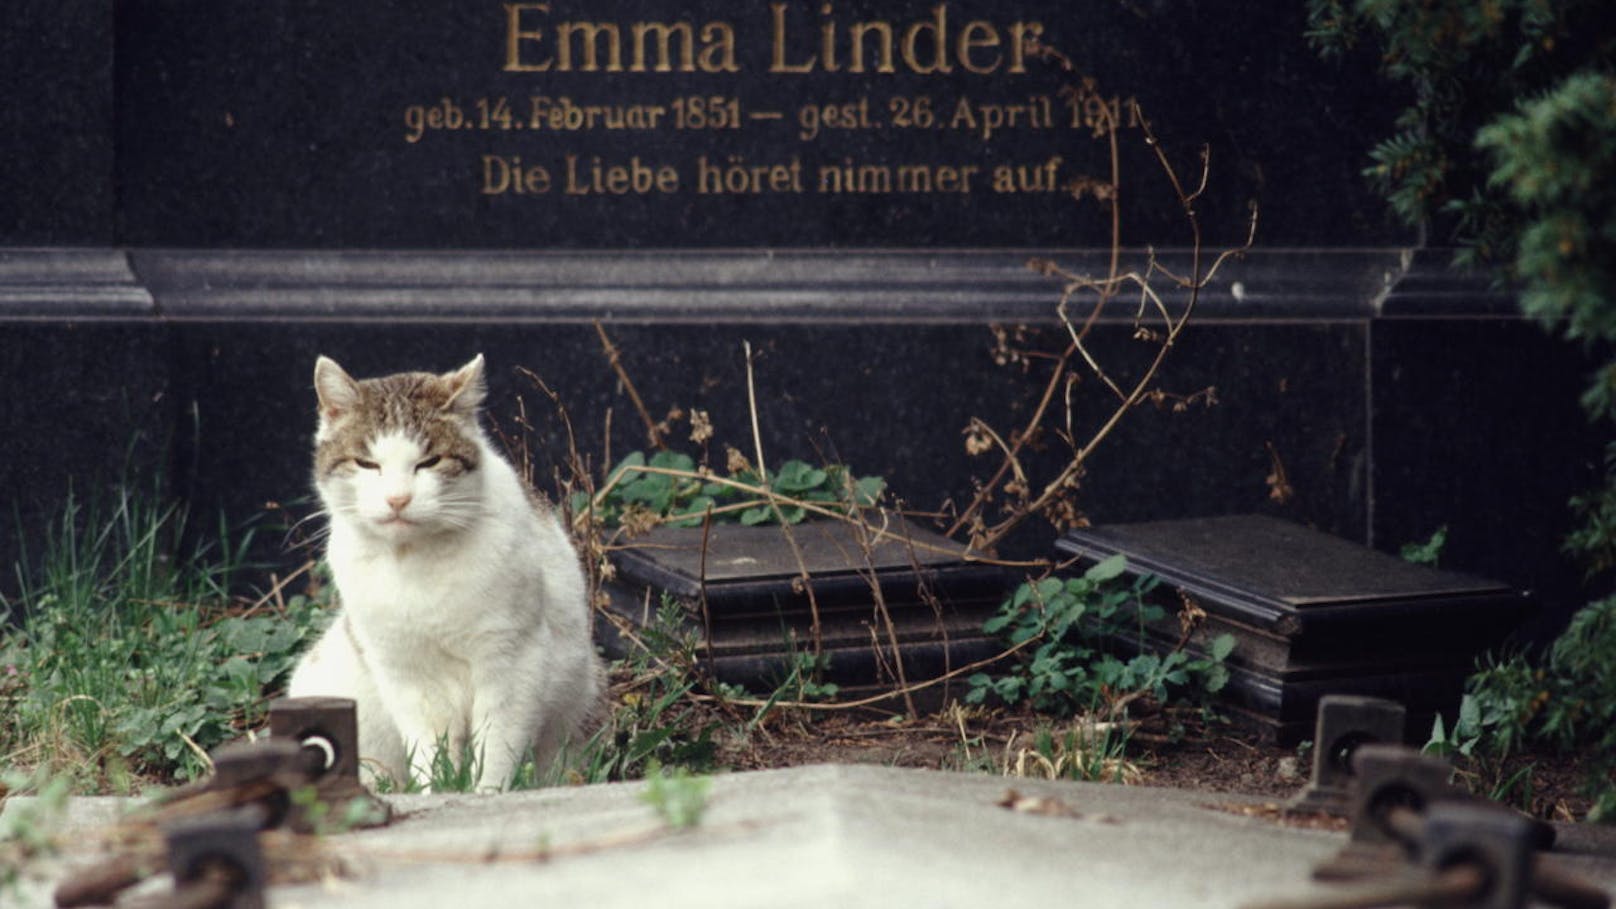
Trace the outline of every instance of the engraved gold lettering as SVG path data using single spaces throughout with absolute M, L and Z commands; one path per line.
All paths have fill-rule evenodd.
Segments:
M 666 23 L 654 22 L 635 22 L 631 28 L 634 44 L 632 72 L 646 72 L 646 45 L 648 36 L 655 36 L 658 52 L 652 70 L 656 72 L 671 72 L 674 68 L 672 63 L 673 41 L 675 37 L 681 39 L 678 47 L 681 72 L 692 72 L 695 67 L 693 27 L 687 22 Z
M 817 185 L 819 193 L 836 194 L 871 194 L 943 192 L 965 194 L 971 192 L 971 180 L 981 168 L 976 165 L 953 166 L 947 165 L 913 164 L 893 165 L 856 163 L 852 158 L 844 158 L 840 164 L 822 165 L 817 170 Z
M 608 164 L 599 156 L 592 156 L 581 164 L 578 155 L 565 155 L 565 168 L 564 193 L 570 196 L 646 194 L 656 193 L 669 194 L 678 192 L 679 180 L 677 169 L 670 165 L 647 165 L 634 155 L 625 166 Z
M 993 174 L 993 188 L 996 193 L 1054 192 L 1059 190 L 1058 175 L 1062 157 L 1054 156 L 1041 164 L 1023 165 L 1000 165 L 995 168 Z
M 487 195 L 500 195 L 510 192 L 517 194 L 543 194 L 551 191 L 552 179 L 548 170 L 541 165 L 534 165 L 524 168 L 520 156 L 483 155 L 481 194 Z
M 735 52 L 735 33 L 733 27 L 727 23 L 713 22 L 703 26 L 701 34 L 704 45 L 699 58 L 699 68 L 704 72 L 711 73 L 728 72 L 732 73 L 740 71 Z
M 606 61 L 605 72 L 622 72 L 622 60 L 621 31 L 617 23 L 572 21 L 558 24 L 556 28 L 556 40 L 558 47 L 556 62 L 557 69 L 564 72 L 573 70 L 573 38 L 576 34 L 581 40 L 578 45 L 583 61 L 580 71 L 596 72 L 601 70 L 600 61 L 601 39 L 605 39 Z
M 756 194 L 764 192 L 785 193 L 803 193 L 801 160 L 793 155 L 789 164 L 748 164 L 741 155 L 728 155 L 724 163 L 716 163 L 703 154 L 697 160 L 697 193 L 705 195 L 728 194 Z
M 972 73 L 989 74 L 998 69 L 1002 61 L 1002 54 L 994 53 L 989 63 L 977 63 L 973 57 L 973 50 L 980 48 L 997 48 L 1000 44 L 1000 36 L 998 31 L 991 23 L 980 20 L 976 20 L 966 24 L 959 34 L 957 46 L 957 56 L 961 66 Z
M 725 22 L 710 22 L 702 27 L 700 57 L 696 53 L 694 25 L 687 21 L 672 22 L 636 22 L 629 27 L 633 46 L 629 72 L 694 72 L 698 70 L 710 73 L 739 71 L 735 56 L 735 37 L 733 28 Z M 654 54 L 647 50 L 654 41 Z
M 1042 36 L 1043 26 L 1036 22 L 1022 22 L 1018 21 L 1011 24 L 1011 62 L 1008 72 L 1014 74 L 1022 74 L 1026 72 L 1025 55 L 1032 40 Z
M 855 23 L 850 30 L 851 56 L 849 71 L 855 73 L 866 72 L 864 56 L 866 36 L 874 32 L 878 37 L 879 62 L 874 70 L 880 73 L 889 74 L 895 72 L 894 57 L 894 36 L 891 24 L 883 21 Z
M 534 62 L 527 61 L 521 53 L 525 43 L 539 44 L 542 40 L 542 29 L 523 29 L 523 14 L 530 11 L 549 13 L 550 7 L 548 3 L 516 3 L 508 2 L 504 4 L 507 20 L 506 60 L 504 70 L 508 72 L 540 72 L 549 70 L 552 62 L 549 58 Z
M 857 101 L 840 104 L 805 104 L 798 112 L 799 139 L 809 141 L 816 139 L 823 128 L 840 129 L 868 129 L 876 127 L 870 113 L 868 97 L 864 97 Z
M 770 5 L 771 24 L 769 73 L 802 74 L 820 71 L 893 74 L 901 67 L 919 75 L 948 74 L 959 69 L 982 76 L 1005 70 L 1014 74 L 1025 73 L 1028 46 L 1044 32 L 1041 23 L 1017 21 L 1001 26 L 984 19 L 972 19 L 956 30 L 950 29 L 950 3 L 933 4 L 926 16 L 903 25 L 880 19 L 854 22 L 843 29 L 830 2 L 820 3 L 817 41 L 796 35 L 792 0 L 774 0 Z M 551 2 L 505 2 L 505 72 L 680 72 L 735 73 L 741 70 L 736 54 L 736 28 L 726 21 L 708 21 L 698 29 L 692 20 L 619 22 L 575 20 L 541 24 L 552 12 Z
M 948 73 L 953 71 L 946 52 L 947 3 L 940 3 L 933 8 L 933 19 L 917 22 L 905 30 L 902 43 L 902 56 L 907 66 L 916 74 Z M 929 62 L 921 62 L 919 46 L 922 36 L 929 36 L 933 59 Z
M 789 4 L 785 2 L 772 2 L 771 6 L 772 24 L 771 61 L 768 72 L 796 74 L 813 72 L 818 62 L 818 56 L 809 56 L 803 63 L 786 63 L 786 17 Z
M 821 15 L 827 18 L 821 25 L 821 68 L 827 72 L 835 72 L 839 70 L 836 52 L 836 42 L 835 38 L 836 26 L 835 20 L 830 17 L 833 11 L 832 5 L 828 2 L 821 5 Z

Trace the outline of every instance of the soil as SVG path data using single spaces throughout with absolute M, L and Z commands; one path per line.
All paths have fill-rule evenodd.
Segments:
M 1039 759 L 1035 739 L 1039 729 L 1056 729 L 1055 739 L 1062 738 L 1058 719 L 1007 711 L 955 710 L 910 720 L 881 719 L 832 711 L 808 716 L 795 712 L 774 717 L 744 741 L 723 746 L 720 762 L 736 769 L 761 769 L 829 762 L 988 772 L 1011 776 L 1050 776 L 1051 762 Z M 1106 766 L 1102 775 L 1128 783 L 1257 797 L 1276 806 L 1291 799 L 1307 784 L 1312 757 L 1305 747 L 1281 747 L 1228 724 L 1207 725 L 1196 714 L 1172 719 L 1173 735 L 1166 735 L 1164 717 L 1131 731 L 1124 762 Z M 1577 757 L 1544 753 L 1519 756 L 1491 775 L 1461 759 L 1457 778 L 1481 794 L 1530 765 L 1530 810 L 1533 815 L 1558 822 L 1583 819 L 1590 805 L 1580 790 L 1584 778 Z

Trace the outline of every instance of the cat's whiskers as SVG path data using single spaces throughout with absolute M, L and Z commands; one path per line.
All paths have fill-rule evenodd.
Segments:
M 287 528 L 282 540 L 282 545 L 289 549 L 316 549 L 329 538 L 331 527 L 328 514 L 323 508 L 299 519 Z M 327 518 L 327 520 L 316 523 L 320 518 Z M 305 525 L 315 525 L 311 528 L 305 529 Z

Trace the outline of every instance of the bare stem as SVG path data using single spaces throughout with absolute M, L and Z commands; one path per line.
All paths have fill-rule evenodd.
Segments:
M 610 365 L 645 425 L 649 444 L 660 451 L 667 447 L 663 439 L 664 431 L 651 416 L 622 364 L 620 351 L 608 336 L 601 322 L 595 321 L 594 326 L 601 341 L 603 350 Z

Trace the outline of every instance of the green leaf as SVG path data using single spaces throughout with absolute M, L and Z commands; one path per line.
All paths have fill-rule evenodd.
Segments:
M 815 468 L 805 462 L 798 460 L 790 460 L 781 466 L 772 484 L 772 489 L 789 495 L 808 491 L 820 487 L 828 477 L 826 471 Z
M 1211 659 L 1218 662 L 1225 660 L 1234 651 L 1237 642 L 1233 634 L 1225 633 L 1213 639 L 1209 654 Z
M 654 751 L 671 737 L 675 729 L 671 726 L 664 726 L 643 732 L 633 738 L 626 750 L 627 760 L 631 763 L 636 763 L 651 755 Z
M 686 472 L 695 472 L 695 463 L 693 458 L 685 453 L 669 450 L 659 451 L 651 457 L 648 466 L 664 469 Z
M 871 506 L 876 505 L 886 487 L 886 482 L 883 478 L 876 476 L 866 476 L 857 480 L 854 485 L 855 502 L 860 505 Z
M 646 466 L 646 458 L 643 452 L 633 451 L 620 460 L 609 474 L 607 479 L 618 478 L 625 474 L 631 475 L 636 472 L 631 469 Z
M 1056 600 L 1062 592 L 1065 586 L 1061 579 L 1053 577 L 1047 577 L 1037 582 L 1035 590 L 1037 600 L 1042 603 L 1048 604 Z
M 1101 583 L 1112 580 L 1120 576 L 1127 570 L 1127 560 L 1124 554 L 1118 553 L 1103 560 L 1090 567 L 1084 574 L 1085 578 L 1096 583 Z
M 1406 561 L 1416 564 L 1436 566 L 1442 550 L 1446 544 L 1448 530 L 1445 524 L 1436 529 L 1427 540 L 1421 543 L 1413 543 L 1405 544 L 1401 549 L 1401 557 Z

